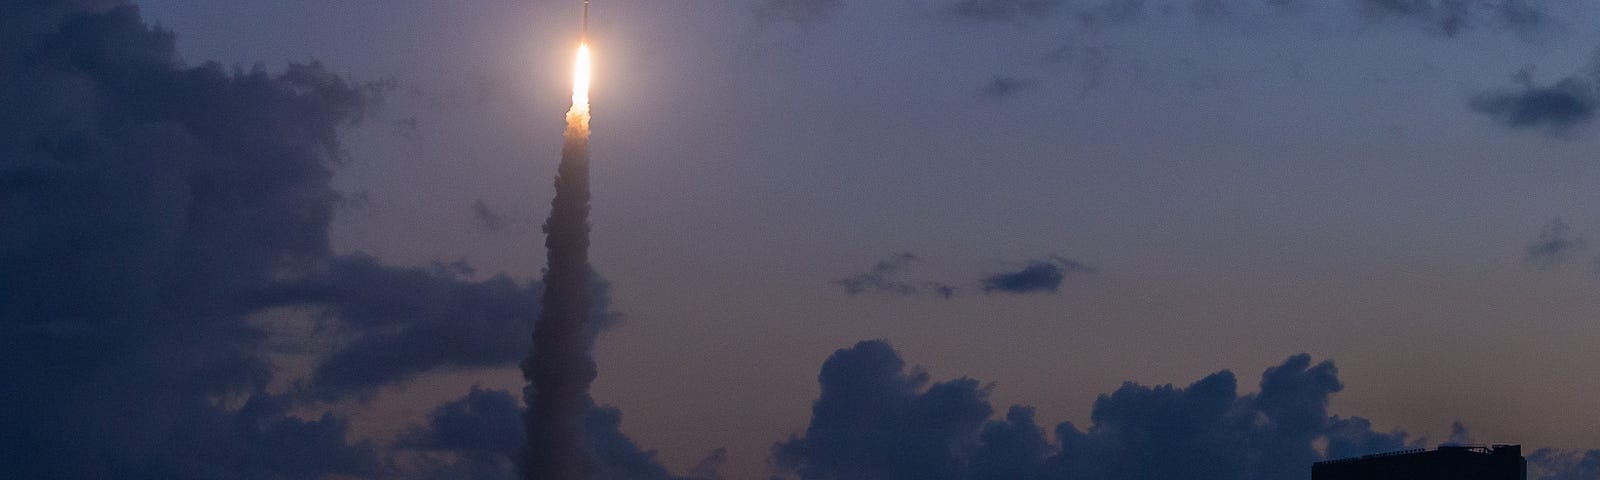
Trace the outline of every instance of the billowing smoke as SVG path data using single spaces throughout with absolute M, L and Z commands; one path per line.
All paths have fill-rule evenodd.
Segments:
M 480 280 L 460 262 L 428 268 L 400 268 L 359 253 L 336 254 L 328 230 L 343 196 L 331 183 L 341 158 L 341 133 L 371 112 L 384 89 L 346 80 L 313 61 L 276 71 L 185 64 L 177 55 L 174 33 L 146 25 L 137 8 L 120 0 L 0 0 L 0 209 L 0 385 L 0 461 L 6 478 L 151 479 L 414 478 L 386 444 L 353 438 L 346 408 L 328 409 L 324 403 L 364 398 L 439 370 L 509 367 L 524 359 L 542 284 L 500 276 Z M 603 282 L 589 282 L 592 330 L 611 322 Z M 276 322 L 285 318 L 318 326 L 314 335 L 281 332 Z M 302 363 L 311 375 L 302 381 L 286 377 L 302 370 L 284 359 Z
M 524 376 L 529 382 L 524 394 L 529 409 L 525 419 L 528 436 L 528 449 L 524 457 L 526 478 L 542 480 L 582 480 L 592 478 L 596 469 L 591 446 L 584 431 L 583 416 L 594 404 L 587 391 L 598 373 L 589 352 L 594 338 L 589 332 L 588 261 L 589 231 L 589 116 L 585 77 L 587 47 L 581 47 L 579 63 L 580 79 L 575 87 L 574 104 L 567 116 L 567 125 L 550 217 L 545 226 L 548 265 L 544 277 L 545 291 L 539 318 L 533 334 L 533 351 L 523 365 Z

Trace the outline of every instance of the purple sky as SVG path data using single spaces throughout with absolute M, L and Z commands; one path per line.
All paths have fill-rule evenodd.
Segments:
M 686 470 L 713 448 L 727 447 L 732 478 L 761 476 L 771 444 L 803 429 L 817 393 L 817 368 L 832 351 L 863 339 L 882 338 L 939 379 L 967 376 L 994 383 L 994 404 L 1034 404 L 1042 422 L 1086 422 L 1095 397 L 1129 381 L 1186 384 L 1225 367 L 1240 372 L 1249 391 L 1256 373 L 1297 352 L 1336 361 L 1346 387 L 1331 409 L 1442 441 L 1458 419 L 1482 439 L 1564 448 L 1600 447 L 1600 418 L 1589 414 L 1600 385 L 1600 285 L 1594 253 L 1576 241 L 1533 255 L 1541 230 L 1560 217 L 1572 240 L 1600 230 L 1600 169 L 1594 125 L 1516 127 L 1473 99 L 1517 86 L 1519 71 L 1537 88 L 1571 77 L 1594 98 L 1600 13 L 1584 1 L 1553 1 L 1535 26 L 1475 16 L 1458 32 L 1433 15 L 1382 11 L 1380 1 L 1299 2 L 1283 8 L 1252 1 L 1223 1 L 1227 14 L 1200 8 L 1218 2 L 1148 1 L 1130 17 L 1066 7 L 1041 15 L 962 16 L 951 1 L 774 1 L 773 5 L 820 4 L 817 17 L 769 19 L 756 0 L 594 1 L 591 30 L 595 60 L 593 259 L 625 321 L 600 338 L 595 398 L 624 411 L 623 430 L 676 471 Z M 333 222 L 334 248 L 405 266 L 465 259 L 485 278 L 497 272 L 533 279 L 544 261 L 537 227 L 547 213 L 578 23 L 579 1 L 288 0 L 271 2 L 144 0 L 144 19 L 173 31 L 186 61 L 280 70 L 288 62 L 315 59 L 352 80 L 391 80 L 396 87 L 344 141 L 349 158 L 335 172 L 334 185 L 352 197 Z M 471 385 L 520 390 L 521 377 L 507 368 L 431 373 L 373 399 L 328 407 L 351 417 L 357 433 L 384 441 Z M 954 297 L 847 292 L 837 283 L 903 251 L 918 257 L 891 275 L 909 284 L 938 280 L 959 288 Z M 980 280 L 1055 256 L 1093 267 L 1042 293 L 984 293 Z M 288 386 L 311 359 L 288 355 L 273 381 Z M 502 224 L 488 229 L 473 207 L 479 201 Z M 283 312 L 286 325 L 308 315 Z

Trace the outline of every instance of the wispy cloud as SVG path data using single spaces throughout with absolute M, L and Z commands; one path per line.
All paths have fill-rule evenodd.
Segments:
M 1047 259 L 1030 261 L 1019 270 L 996 273 L 982 279 L 982 290 L 989 293 L 1006 293 L 1015 294 L 1038 293 L 1052 293 L 1057 292 L 1067 275 L 1095 273 L 1096 269 L 1077 261 L 1061 257 L 1051 257 Z
M 1529 68 L 1518 72 L 1514 77 L 1518 86 L 1484 92 L 1473 96 L 1469 103 L 1473 110 L 1488 116 L 1498 123 L 1514 129 L 1543 130 L 1550 135 L 1561 138 L 1570 138 L 1575 127 L 1586 125 L 1594 120 L 1597 107 L 1600 107 L 1600 66 L 1588 72 L 1567 76 L 1547 85 L 1538 85 L 1532 79 L 1532 72 Z
M 1570 227 L 1560 218 L 1555 218 L 1546 225 L 1536 240 L 1525 246 L 1525 261 L 1542 268 L 1548 268 L 1558 264 L 1567 258 L 1568 254 L 1586 247 L 1584 238 L 1580 235 L 1576 236 L 1572 234 Z

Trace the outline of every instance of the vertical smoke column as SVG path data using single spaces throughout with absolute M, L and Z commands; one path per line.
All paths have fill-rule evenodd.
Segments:
M 597 373 L 590 351 L 587 249 L 589 245 L 589 106 L 590 54 L 585 42 L 579 48 L 574 78 L 573 104 L 567 115 L 565 138 L 550 217 L 545 226 L 548 266 L 544 276 L 545 289 L 540 316 L 535 326 L 532 354 L 521 366 L 529 384 L 524 393 L 529 409 L 525 417 L 529 444 L 523 459 L 525 477 L 531 480 L 587 480 L 593 477 L 595 463 L 582 423 L 583 415 L 592 404 L 588 390 Z

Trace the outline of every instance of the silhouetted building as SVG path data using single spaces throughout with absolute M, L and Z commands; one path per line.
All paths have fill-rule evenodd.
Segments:
M 1526 480 L 1526 462 L 1520 454 L 1520 445 L 1442 445 L 1435 450 L 1418 449 L 1319 462 L 1312 466 L 1312 480 Z

